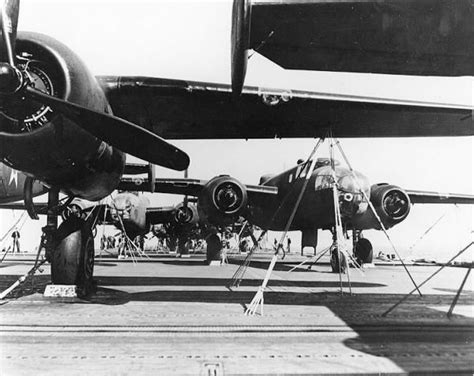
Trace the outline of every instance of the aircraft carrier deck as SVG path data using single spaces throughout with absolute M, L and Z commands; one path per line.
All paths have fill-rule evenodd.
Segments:
M 473 332 L 474 324 L 472 277 L 468 279 L 451 318 L 447 318 L 446 313 L 466 273 L 466 268 L 448 267 L 422 288 L 423 296 L 414 295 L 384 318 L 383 313 L 414 287 L 400 265 L 386 263 L 364 270 L 364 275 L 351 268 L 352 296 L 348 292 L 347 276 L 343 276 L 344 294 L 340 293 L 339 275 L 331 273 L 328 263 L 318 264 L 310 270 L 303 267 L 291 273 L 287 271 L 303 259 L 298 256 L 290 256 L 277 264 L 265 296 L 264 315 L 244 316 L 245 307 L 252 299 L 264 276 L 271 254 L 261 256 L 250 266 L 240 287 L 232 291 L 226 286 L 240 263 L 237 258 L 222 266 L 205 266 L 202 255 L 189 258 L 158 257 L 138 261 L 107 259 L 96 261 L 95 274 L 98 284 L 97 293 L 87 299 L 45 298 L 42 293 L 49 282 L 49 266 L 16 290 L 5 300 L 0 302 L 1 333 L 0 362 L 2 375 L 80 375 L 97 374 L 120 375 L 197 375 L 326 374 L 347 373 L 354 374 L 459 373 L 472 374 L 474 370 Z M 24 255 L 16 257 L 10 256 L 0 264 L 0 289 L 4 290 L 32 267 L 34 260 Z M 413 266 L 408 268 L 419 284 L 436 270 L 436 266 Z

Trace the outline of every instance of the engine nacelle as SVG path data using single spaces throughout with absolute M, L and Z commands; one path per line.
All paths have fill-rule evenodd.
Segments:
M 199 217 L 197 208 L 194 203 L 189 203 L 185 206 L 184 203 L 179 203 L 181 204 L 177 205 L 173 214 L 173 221 L 177 224 L 182 226 L 193 225 L 197 224 L 199 221 Z
M 67 118 L 49 106 L 39 104 L 28 99 L 10 98 L 2 110 L 3 115 L 0 119 L 0 130 L 2 131 L 0 155 L 7 165 L 36 177 L 50 186 L 59 186 L 66 193 L 72 196 L 93 200 L 101 199 L 112 192 L 118 184 L 125 164 L 125 157 L 123 153 L 95 137 L 78 126 L 76 119 Z M 33 82 L 37 90 L 59 98 L 99 112 L 108 112 L 110 107 L 103 91 L 96 80 L 79 57 L 66 46 L 50 37 L 36 33 L 22 32 L 17 34 L 16 53 L 18 57 L 18 65 Z
M 401 222 L 407 217 L 410 211 L 411 203 L 408 194 L 398 186 L 386 184 L 376 184 L 371 187 L 370 201 L 373 205 L 385 228 L 388 229 Z M 382 229 L 377 219 L 372 212 L 370 208 L 367 208 L 366 212 L 354 220 L 354 227 L 361 229 Z
M 246 210 L 248 199 L 247 192 L 245 186 L 236 179 L 226 175 L 220 175 L 210 180 L 203 189 L 198 198 L 198 205 L 199 215 L 204 219 L 213 224 L 224 224 L 232 222 Z
M 129 192 L 123 192 L 116 196 L 110 206 L 110 216 L 114 225 L 120 230 L 124 229 L 128 236 L 132 239 L 141 234 L 146 234 L 149 230 L 149 224 L 147 223 L 146 212 L 150 204 L 150 202 L 148 198 L 144 196 L 139 196 Z
M 84 219 L 85 217 L 85 213 L 87 209 L 92 207 L 93 203 L 89 201 L 76 198 L 71 202 L 62 210 L 61 215 L 63 221 L 67 220 L 73 217 Z

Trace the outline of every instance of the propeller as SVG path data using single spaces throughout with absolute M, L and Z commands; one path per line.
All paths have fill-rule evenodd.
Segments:
M 14 53 L 15 49 L 18 19 L 19 11 L 19 0 L 4 0 L 1 10 L 0 23 L 0 29 L 2 33 L 3 37 L 4 44 L 0 45 L 0 57 L 1 61 L 7 61 L 11 66 L 15 66 L 15 57 Z
M 47 105 L 75 122 L 79 126 L 100 139 L 123 151 L 150 162 L 161 166 L 177 170 L 185 170 L 190 163 L 188 155 L 184 152 L 155 134 L 137 125 L 112 115 L 95 111 L 90 109 L 52 96 L 29 86 L 22 73 L 16 66 L 14 56 L 19 9 L 19 0 L 4 0 L 1 8 L 0 21 L 0 29 L 2 33 L 2 39 L 0 45 L 0 95 L 5 98 L 15 96 L 30 99 L 40 104 Z

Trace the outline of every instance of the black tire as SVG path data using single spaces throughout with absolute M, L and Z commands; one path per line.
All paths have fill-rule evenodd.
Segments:
M 367 263 L 372 263 L 373 259 L 373 248 L 371 243 L 368 239 L 364 238 L 360 238 L 356 244 L 355 253 L 355 255 L 357 259 L 360 264 Z
M 330 260 L 331 268 L 333 273 L 345 273 L 346 269 L 346 258 L 344 254 L 343 254 L 336 249 L 331 252 L 331 256 Z M 340 258 L 340 263 L 339 260 L 339 256 Z
M 59 227 L 56 234 L 56 242 L 51 261 L 51 275 L 53 284 L 57 284 L 76 285 L 78 293 L 82 297 L 92 292 L 93 286 L 94 250 L 94 240 L 90 227 L 84 220 L 77 218 L 70 218 L 62 223 Z

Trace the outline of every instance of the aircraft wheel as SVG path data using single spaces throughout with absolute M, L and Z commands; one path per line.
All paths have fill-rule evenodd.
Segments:
M 362 238 L 357 241 L 355 251 L 355 255 L 359 262 L 360 263 L 372 263 L 373 259 L 373 248 L 371 243 L 368 239 Z
M 336 249 L 335 249 L 331 252 L 330 265 L 331 263 L 331 268 L 333 273 L 344 273 L 346 269 L 346 258 L 344 254 Z M 339 263 L 339 259 L 340 257 L 340 261 Z
M 220 252 L 222 248 L 222 244 L 220 239 L 218 235 L 214 234 L 207 239 L 207 250 L 206 252 L 207 256 L 207 260 L 208 262 L 213 261 L 220 260 Z
M 62 223 L 57 230 L 56 243 L 51 262 L 51 267 L 52 283 L 57 284 L 77 285 L 78 295 L 84 296 L 92 292 L 93 284 L 94 252 L 94 239 L 89 225 L 83 220 L 79 218 L 70 218 Z

